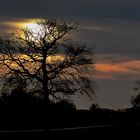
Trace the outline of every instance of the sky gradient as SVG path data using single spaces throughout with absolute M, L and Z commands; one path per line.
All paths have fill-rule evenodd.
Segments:
M 96 67 L 95 80 L 98 85 L 96 96 L 96 102 L 102 107 L 106 107 L 115 109 L 128 107 L 131 106 L 130 101 L 132 95 L 136 95 L 133 89 L 135 85 L 135 81 L 140 79 L 140 38 L 139 40 L 140 35 L 140 0 L 75 0 L 50 0 L 11 0 L 13 1 L 5 0 L 1 0 L 0 17 L 0 31 L 2 32 L 15 30 L 20 27 L 21 23 L 27 22 L 34 18 L 51 18 L 64 19 L 70 21 L 77 22 L 80 24 L 79 28 L 72 33 L 72 39 L 76 41 L 82 41 L 95 48 L 96 56 Z M 86 108 L 90 105 L 91 101 L 87 99 L 77 97 L 78 105 L 76 105 L 80 108 Z

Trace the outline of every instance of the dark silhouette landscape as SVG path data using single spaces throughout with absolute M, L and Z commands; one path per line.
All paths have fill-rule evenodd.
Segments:
M 71 136 L 84 136 L 88 137 L 90 136 L 99 137 L 103 134 L 110 136 L 110 133 L 116 134 L 118 131 L 118 137 L 122 134 L 126 134 L 134 129 L 138 130 L 140 126 L 140 111 L 139 102 L 140 104 L 139 87 L 140 83 L 138 81 L 136 90 L 139 94 L 132 99 L 132 107 L 128 108 L 116 110 L 106 108 L 102 108 L 97 104 L 92 104 L 89 110 L 78 110 L 70 99 L 71 95 L 87 95 L 90 99 L 95 98 L 96 85 L 93 79 L 94 77 L 94 68 L 95 62 L 94 53 L 94 49 L 90 48 L 86 45 L 81 43 L 75 43 L 65 37 L 69 32 L 78 27 L 76 23 L 61 22 L 54 19 L 49 20 L 43 19 L 36 22 L 34 26 L 38 29 L 37 31 L 29 28 L 22 29 L 22 34 L 18 36 L 14 34 L 5 34 L 0 37 L 0 60 L 1 72 L 3 84 L 1 85 L 0 108 L 0 135 L 15 135 L 25 136 L 29 135 L 34 136 L 60 136 L 64 135 Z M 123 133 L 125 129 L 127 132 Z
M 37 137 L 35 136 L 41 137 L 49 135 L 55 136 L 63 136 L 64 138 L 67 136 L 73 137 L 78 136 L 87 136 L 101 137 L 101 134 L 103 134 L 107 137 L 111 137 L 110 133 L 115 134 L 117 133 L 117 136 L 129 134 L 133 134 L 133 130 L 136 133 L 139 129 L 140 122 L 139 117 L 140 119 L 140 109 L 133 108 L 129 108 L 115 111 L 115 110 L 108 109 L 95 107 L 90 110 L 77 110 L 73 104 L 63 100 L 57 103 L 51 103 L 50 106 L 49 119 L 50 117 L 49 124 L 50 130 L 45 131 L 44 126 L 44 122 L 46 126 L 49 125 L 44 120 L 42 116 L 46 115 L 43 108 L 42 99 L 26 93 L 18 93 L 14 92 L 7 96 L 2 96 L 0 99 L 0 136 L 10 135 L 13 136 L 22 136 L 27 137 L 28 135 L 32 137 Z

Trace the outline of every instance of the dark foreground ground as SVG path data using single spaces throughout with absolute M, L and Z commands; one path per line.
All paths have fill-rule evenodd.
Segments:
M 42 140 L 53 139 L 60 140 L 65 139 L 63 140 L 71 139 L 71 140 L 75 139 L 80 140 L 81 138 L 87 140 L 94 139 L 92 140 L 104 139 L 102 140 L 112 139 L 112 140 L 116 139 L 120 140 L 121 139 L 127 140 L 128 138 L 134 140 L 139 140 L 140 138 L 140 112 L 131 112 L 123 112 L 101 111 L 99 110 L 98 112 L 88 111 L 76 111 L 52 112 L 49 122 L 51 123 L 50 130 L 49 132 L 43 130 L 44 123 L 43 119 L 42 121 L 40 117 L 44 116 L 40 114 L 39 113 L 30 115 L 30 117 L 28 113 L 22 114 L 17 114 L 12 116 L 13 113 L 1 116 L 0 123 L 0 140 L 5 139 L 19 139 L 17 140 L 25 139 L 23 140 L 30 139 L 28 140 L 37 139 Z
M 37 139 L 41 140 L 46 139 L 66 139 L 64 140 L 71 139 L 78 139 L 78 140 L 82 138 L 87 140 L 90 139 L 113 139 L 111 140 L 118 139 L 129 139 L 127 138 L 135 139 L 139 139 L 140 135 L 140 124 L 125 124 L 121 125 L 103 125 L 86 127 L 61 129 L 51 129 L 49 133 L 44 131 L 45 130 L 22 130 L 14 131 L 0 131 L 0 139 L 7 139 L 5 138 L 15 139 L 15 138 L 20 140 L 21 139 Z

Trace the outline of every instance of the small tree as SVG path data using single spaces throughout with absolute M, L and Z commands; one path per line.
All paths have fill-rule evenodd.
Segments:
M 73 43 L 73 42 L 67 39 L 67 34 L 72 30 L 77 28 L 77 24 L 73 23 L 61 22 L 54 20 L 47 20 L 43 19 L 35 22 L 35 29 L 29 27 L 22 29 L 22 33 L 19 35 L 12 34 L 6 35 L 2 35 L 0 38 L 0 59 L 1 71 L 6 78 L 6 79 L 10 77 L 15 73 L 22 77 L 26 81 L 28 92 L 33 93 L 39 93 L 44 99 L 45 106 L 49 108 L 50 99 L 58 99 L 58 97 L 62 97 L 64 95 L 71 95 L 80 93 L 89 95 L 94 94 L 94 87 L 93 80 L 90 75 L 93 75 L 94 63 L 93 58 L 93 53 L 92 49 L 88 47 L 84 44 Z
M 92 104 L 90 108 L 90 110 L 94 111 L 95 110 L 100 109 L 99 105 L 97 104 Z
M 137 93 L 136 95 L 131 98 L 131 101 L 133 108 L 140 109 L 140 81 L 138 81 L 137 80 L 136 85 L 134 89 L 134 91 L 138 92 Z

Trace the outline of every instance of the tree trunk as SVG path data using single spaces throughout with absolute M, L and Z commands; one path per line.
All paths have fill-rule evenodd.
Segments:
M 48 79 L 48 74 L 46 68 L 46 61 L 47 51 L 44 47 L 43 54 L 42 68 L 43 76 L 43 81 L 42 86 L 43 84 L 43 89 L 44 103 L 44 108 L 43 106 L 44 110 L 44 114 L 43 112 L 44 116 L 44 118 L 43 116 L 44 120 L 44 129 L 48 131 L 49 133 L 50 127 L 50 103 L 49 96 L 48 83 L 49 77 Z
M 43 95 L 44 93 L 43 97 L 44 95 L 44 105 L 43 109 L 44 113 L 43 112 L 44 117 L 43 115 L 44 121 L 43 119 L 44 123 L 44 128 L 48 133 L 50 129 L 50 105 L 49 94 L 47 89 L 45 85 L 44 88 Z

